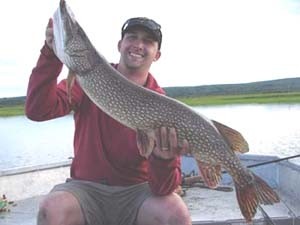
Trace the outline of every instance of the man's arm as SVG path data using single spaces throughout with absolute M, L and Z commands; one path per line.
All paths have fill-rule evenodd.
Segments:
M 149 184 L 152 191 L 155 195 L 159 195 L 161 196 L 171 194 L 181 183 L 181 170 L 180 165 L 181 167 L 180 157 L 176 156 L 174 159 L 166 160 L 159 158 L 152 154 L 149 158 L 149 170 L 148 168 L 149 176 Z
M 41 50 L 41 53 L 36 66 L 32 71 L 28 85 L 26 101 L 25 110 L 27 117 L 33 120 L 40 121 L 46 120 L 62 116 L 68 114 L 72 109 L 72 105 L 68 101 L 67 97 L 65 81 L 63 81 L 57 86 L 57 79 L 62 69 L 63 64 L 59 60 L 55 55 L 52 49 L 53 31 L 51 19 L 47 25 L 46 32 L 46 39 L 45 44 Z M 71 93 L 75 96 L 77 101 L 80 97 L 80 92 L 79 88 L 74 88 Z

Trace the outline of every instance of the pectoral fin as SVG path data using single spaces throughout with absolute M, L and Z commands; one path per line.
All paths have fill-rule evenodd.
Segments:
M 69 69 L 68 75 L 66 81 L 66 88 L 68 100 L 71 105 L 72 103 L 72 88 L 74 84 L 76 76 L 75 72 L 73 72 L 73 71 Z
M 197 160 L 198 167 L 201 173 L 201 175 L 206 185 L 210 188 L 216 188 L 218 185 L 221 179 L 221 166 L 219 165 L 210 165 L 203 162 Z
M 236 151 L 241 153 L 245 153 L 249 151 L 249 147 L 247 142 L 241 134 L 241 133 L 227 126 L 216 121 L 212 120 L 213 123 L 217 129 L 223 137 L 229 146 L 233 151 Z
M 141 156 L 148 158 L 149 156 L 152 152 L 155 146 L 155 134 L 154 130 L 149 131 L 139 130 L 138 128 L 137 133 L 137 146 L 139 150 Z

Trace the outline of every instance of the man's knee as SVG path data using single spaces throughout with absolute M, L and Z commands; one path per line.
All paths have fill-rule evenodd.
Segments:
M 73 195 L 67 192 L 55 192 L 48 195 L 40 202 L 38 216 L 38 225 L 66 224 L 83 225 L 84 222 L 81 210 L 79 204 L 76 199 Z
M 172 198 L 168 201 L 166 203 L 164 206 L 164 210 L 161 212 L 163 212 L 161 215 L 163 220 L 164 219 L 165 219 L 167 223 L 165 224 L 175 224 L 190 225 L 191 223 L 190 215 L 188 210 L 187 207 L 183 201 L 177 194 L 173 194 Z
M 54 207 L 55 205 L 55 200 L 54 196 L 51 195 L 53 194 L 48 194 L 50 195 L 45 196 L 44 200 L 43 198 L 39 205 L 38 220 L 38 225 L 51 224 L 51 219 L 52 221 L 53 216 L 55 213 L 56 208 Z
M 191 225 L 191 221 L 189 212 L 185 204 L 181 198 L 176 194 L 172 194 L 167 196 L 161 197 L 151 197 L 145 201 L 140 209 L 137 221 L 139 225 L 150 224 L 161 224 L 184 225 Z

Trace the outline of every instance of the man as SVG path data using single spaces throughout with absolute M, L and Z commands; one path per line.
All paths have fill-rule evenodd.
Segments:
M 57 85 L 57 78 L 61 71 L 62 64 L 52 51 L 53 35 L 52 22 L 51 18 L 46 29 L 46 40 L 36 66 L 33 70 L 29 81 L 26 104 L 26 114 L 31 120 L 42 121 L 68 115 L 73 109 L 75 124 L 74 149 L 74 157 L 71 167 L 71 178 L 65 183 L 55 186 L 40 204 L 38 219 L 38 225 L 56 225 L 60 224 L 69 225 L 118 225 L 176 224 L 184 225 L 191 224 L 190 218 L 187 208 L 182 200 L 174 191 L 181 182 L 180 158 L 179 154 L 186 151 L 189 143 L 185 142 L 181 148 L 178 144 L 175 129 L 163 127 L 155 131 L 157 140 L 156 145 L 148 159 L 141 156 L 138 151 L 145 148 L 134 131 L 122 125 L 100 110 L 85 94 L 76 81 L 71 90 L 71 102 L 68 97 L 65 79 Z M 161 26 L 150 18 L 130 18 L 123 26 L 121 33 L 121 39 L 118 43 L 118 49 L 120 53 L 119 63 L 113 66 L 125 77 L 138 85 L 142 85 L 159 93 L 164 94 L 149 71 L 153 61 L 157 61 L 161 54 L 160 50 L 162 39 Z

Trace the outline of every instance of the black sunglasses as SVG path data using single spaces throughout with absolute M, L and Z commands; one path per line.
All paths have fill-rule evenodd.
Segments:
M 140 17 L 136 18 L 132 18 L 127 20 L 122 27 L 122 34 L 127 27 L 135 26 L 139 25 L 144 26 L 154 31 L 156 30 L 160 30 L 161 28 L 161 26 L 153 20 L 151 19 Z

